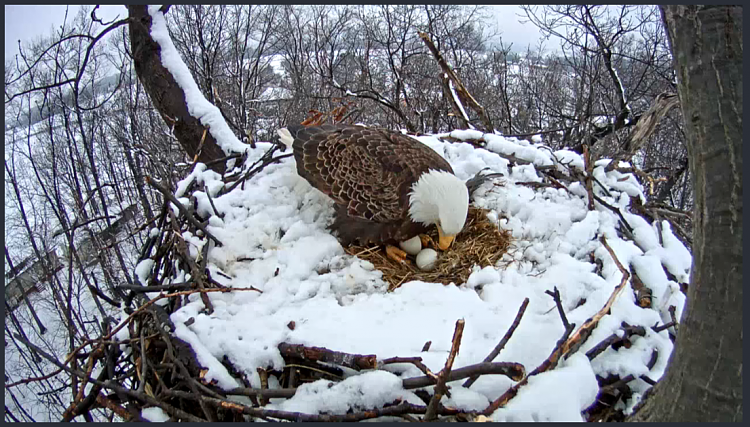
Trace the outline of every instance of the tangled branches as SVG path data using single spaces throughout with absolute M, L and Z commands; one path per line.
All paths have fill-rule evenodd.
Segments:
M 103 324 L 104 331 L 99 338 L 85 340 L 61 362 L 21 336 L 15 338 L 58 367 L 50 376 L 63 371 L 81 383 L 63 417 L 66 422 L 87 414 L 94 408 L 105 408 L 128 422 L 142 420 L 144 408 L 157 407 L 174 421 L 246 421 L 251 419 L 301 421 L 356 421 L 395 415 L 410 421 L 449 418 L 467 420 L 490 415 L 510 402 L 532 377 L 554 369 L 560 361 L 579 351 L 630 279 L 630 272 L 621 264 L 605 239 L 600 239 L 622 274 L 622 280 L 601 310 L 578 327 L 568 321 L 558 288 L 548 292 L 555 302 L 565 331 L 546 359 L 528 374 L 521 363 L 493 362 L 512 337 L 521 322 L 529 302 L 525 299 L 508 330 L 484 360 L 475 364 L 453 369 L 453 363 L 460 349 L 465 320 L 457 320 L 450 351 L 443 369 L 434 373 L 417 357 L 391 357 L 380 360 L 373 354 L 353 354 L 327 348 L 282 342 L 277 347 L 285 365 L 281 368 L 258 368 L 260 388 L 251 387 L 242 372 L 226 358 L 220 361 L 241 386 L 228 389 L 210 377 L 207 367 L 200 362 L 193 348 L 181 338 L 170 316 L 193 298 L 200 298 L 205 315 L 215 312 L 209 294 L 216 293 L 263 292 L 253 287 L 230 287 L 221 283 L 222 270 L 208 267 L 209 250 L 223 244 L 207 227 L 210 218 L 198 214 L 195 192 L 204 191 L 213 210 L 208 216 L 223 216 L 212 200 L 207 186 L 198 187 L 194 178 L 181 184 L 183 190 L 177 194 L 150 178 L 146 182 L 164 196 L 164 203 L 155 228 L 141 251 L 137 271 L 141 285 L 121 285 L 120 290 L 127 292 L 120 320 Z M 395 364 L 412 364 L 424 375 L 400 379 L 404 390 L 415 390 L 425 405 L 419 405 L 399 399 L 382 406 L 342 414 L 334 413 L 310 414 L 271 409 L 267 406 L 271 399 L 293 399 L 301 385 L 323 379 L 333 382 L 367 371 L 382 369 Z M 450 382 L 465 380 L 462 387 L 470 388 L 478 378 L 488 375 L 504 375 L 516 383 L 481 411 L 468 411 L 442 405 L 442 396 L 451 396 Z M 243 160 L 244 169 L 229 171 L 225 180 L 234 188 L 284 156 L 273 155 L 279 147 L 275 146 L 253 163 Z M 623 334 L 613 334 L 585 353 L 592 360 L 609 348 L 618 348 L 645 334 L 644 326 L 623 324 Z M 599 402 L 615 402 L 627 394 L 630 378 L 599 378 L 601 386 Z M 606 407 L 596 404 L 587 413 L 590 419 L 612 418 Z M 554 184 L 566 189 L 553 169 L 542 169 Z M 653 328 L 657 331 L 677 325 L 674 322 Z M 188 327 L 195 321 L 191 317 L 183 324 Z M 187 233 L 199 239 L 186 240 Z M 654 383 L 644 374 L 640 379 Z M 590 174 L 589 186 L 596 182 Z M 286 326 L 295 329 L 294 321 Z

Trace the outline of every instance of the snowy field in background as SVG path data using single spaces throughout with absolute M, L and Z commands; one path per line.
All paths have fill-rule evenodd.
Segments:
M 223 196 L 216 195 L 222 184 L 217 173 L 199 168 L 178 187 L 178 195 L 190 178 L 206 183 L 224 220 L 212 215 L 207 229 L 225 244 L 210 248 L 208 264 L 212 277 L 228 287 L 256 287 L 263 292 L 209 293 L 215 312 L 206 316 L 199 294 L 189 295 L 190 302 L 172 315 L 176 336 L 191 344 L 201 365 L 208 369 L 205 379 L 226 390 L 243 385 L 219 362 L 225 357 L 246 376 L 252 387 L 261 387 L 256 368 L 280 369 L 285 365 L 277 346 L 281 342 L 323 347 L 350 353 L 374 354 L 379 358 L 419 356 L 433 372 L 438 372 L 446 362 L 456 319 L 465 318 L 466 326 L 454 369 L 481 362 L 506 333 L 525 297 L 531 300 L 518 329 L 495 361 L 522 362 L 528 373 L 548 357 L 564 330 L 553 300 L 545 291 L 558 287 L 569 322 L 580 325 L 602 308 L 623 276 L 597 237 L 604 235 L 624 267 L 630 266 L 653 292 L 654 309 L 639 308 L 629 283 L 583 347 L 555 369 L 532 378 L 509 404 L 493 413 L 492 420 L 582 420 L 581 411 L 593 404 L 599 389 L 594 375 L 647 375 L 654 380 L 661 378 L 673 346 L 666 330 L 656 334 L 650 327 L 670 321 L 668 307 L 675 304 L 679 318 L 685 300 L 676 282 L 669 281 L 662 265 L 681 282 L 688 282 L 691 255 L 663 222 L 661 245 L 656 228 L 626 210 L 630 196 L 645 198 L 641 187 L 632 175 L 604 171 L 605 160 L 598 162 L 593 175 L 607 188 L 609 196 L 596 184 L 595 194 L 620 209 L 634 231 L 635 242 L 621 240 L 615 230 L 618 216 L 598 203 L 595 211 L 587 211 L 586 189 L 574 182 L 568 190 L 551 188 L 533 189 L 518 182 L 540 182 L 534 167 L 554 165 L 564 171 L 560 162 L 582 169 L 583 159 L 571 151 L 550 152 L 537 137 L 533 143 L 484 134 L 488 149 L 440 140 L 449 134 L 417 138 L 449 160 L 457 176 L 466 180 L 482 169 L 504 173 L 503 186 L 486 184 L 474 193 L 474 205 L 490 210 L 489 219 L 513 233 L 513 247 L 496 266 L 475 271 L 466 283 L 447 285 L 411 281 L 389 294 L 380 273 L 370 263 L 348 255 L 325 227 L 332 218 L 332 202 L 297 175 L 293 157 L 267 167 L 244 185 Z M 331 387 L 323 380 L 301 386 L 292 399 L 272 399 L 268 408 L 309 413 L 344 413 L 349 409 L 364 410 L 400 399 L 417 404 L 424 404 L 413 392 L 402 388 L 400 379 L 423 375 L 413 364 L 386 365 L 382 371 L 355 373 Z M 460 381 L 450 383 L 452 398 L 443 398 L 442 404 L 469 410 L 482 410 L 514 383 L 506 377 L 485 375 L 467 390 Z M 618 329 L 622 322 L 646 327 L 646 337 L 635 337 L 631 348 L 608 349 L 590 362 L 584 353 Z M 630 406 L 651 386 L 638 378 L 629 384 L 635 393 Z M 205 240 L 186 232 L 192 255 L 197 257 Z M 204 192 L 195 193 L 201 216 L 213 211 Z M 512 167 L 496 153 L 512 154 L 533 164 Z M 259 143 L 246 162 L 256 161 L 272 144 Z M 454 131 L 450 136 L 460 139 L 482 136 L 478 131 Z M 591 253 L 603 262 L 601 276 L 595 273 Z M 646 366 L 655 347 L 659 358 L 651 371 Z M 433 341 L 429 352 L 420 352 L 426 341 Z M 271 376 L 270 388 L 280 387 Z M 294 320 L 294 331 L 286 326 Z

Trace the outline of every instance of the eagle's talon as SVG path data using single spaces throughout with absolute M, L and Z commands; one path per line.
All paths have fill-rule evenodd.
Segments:
M 429 235 L 425 234 L 420 234 L 419 237 L 421 241 L 423 249 L 424 248 L 430 248 L 434 249 L 436 248 L 436 244 L 432 238 Z
M 386 245 L 386 255 L 391 259 L 400 263 L 408 263 L 407 259 L 406 261 L 407 254 L 406 252 L 396 247 L 391 245 Z

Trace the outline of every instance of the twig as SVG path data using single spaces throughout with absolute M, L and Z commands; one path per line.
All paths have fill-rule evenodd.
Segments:
M 435 58 L 442 70 L 442 74 L 448 79 L 452 81 L 459 99 L 457 101 L 462 103 L 473 109 L 479 117 L 485 131 L 491 133 L 494 131 L 494 127 L 485 109 L 468 91 L 454 70 L 448 64 L 427 33 L 423 32 L 419 32 L 418 34 Z M 469 122 L 468 118 L 460 111 L 455 111 L 457 115 L 465 116 L 464 121 Z M 458 108 L 453 109 L 458 110 Z
M 268 391 L 268 372 L 264 369 L 258 366 L 257 371 L 259 375 L 261 384 L 261 390 Z M 260 406 L 264 406 L 268 403 L 268 399 L 266 397 L 264 392 L 259 395 L 259 402 Z
M 221 212 L 219 212 L 214 203 L 213 199 L 210 194 L 209 190 L 206 184 L 204 182 L 204 190 L 211 206 L 217 216 L 222 219 L 225 217 L 225 213 Z
M 556 285 L 554 288 L 554 292 L 548 290 L 544 292 L 552 297 L 556 305 L 564 327 L 566 329 L 568 329 L 570 325 L 566 316 L 563 309 L 561 300 L 560 293 Z
M 605 194 L 606 196 L 611 197 L 612 197 L 611 193 L 610 192 L 596 177 L 592 175 L 592 178 L 596 184 L 600 185 L 599 186 Z
M 136 293 L 161 292 L 159 291 L 173 291 L 186 290 L 190 289 L 194 287 L 194 282 L 181 282 L 179 283 L 175 283 L 164 285 L 154 285 L 150 286 L 132 285 L 122 284 L 118 286 L 119 288 L 132 291 Z
M 522 364 L 511 362 L 483 362 L 456 369 L 452 369 L 445 382 L 451 382 L 474 376 L 489 375 L 503 375 L 515 381 L 521 380 L 525 375 L 525 370 Z M 430 376 L 419 377 L 404 379 L 402 383 L 404 389 L 412 389 L 426 387 L 437 382 Z
M 563 354 L 567 357 L 576 351 L 584 343 L 603 316 L 608 313 L 612 305 L 628 281 L 630 275 L 620 262 L 612 249 L 608 244 L 604 236 L 600 236 L 600 240 L 608 252 L 623 275 L 620 284 L 616 286 L 605 305 L 591 318 L 585 321 L 579 328 L 570 338 L 565 344 Z
M 103 351 L 93 351 L 89 356 L 87 361 L 86 372 L 86 377 L 83 378 L 79 387 L 79 392 L 73 401 L 80 402 L 83 398 L 85 388 L 88 382 L 88 378 L 91 374 L 95 365 L 96 360 L 103 355 Z
M 170 336 L 163 328 L 159 327 L 157 331 L 162 335 L 167 346 L 168 352 L 176 366 L 178 367 L 184 377 L 188 379 L 187 384 L 193 393 L 198 394 L 198 391 L 194 381 L 188 370 L 177 355 L 174 354 Z M 217 421 L 214 413 L 210 411 L 205 402 L 201 401 L 199 403 L 203 412 L 205 415 L 207 420 L 212 421 Z
M 62 368 L 59 368 L 49 374 L 43 376 L 23 379 L 13 383 L 5 384 L 6 389 L 18 386 L 18 385 L 27 384 L 34 382 L 44 381 L 55 376 L 59 374 L 63 371 Z
M 618 208 L 611 205 L 602 199 L 595 195 L 593 195 L 594 200 L 595 200 L 618 215 L 623 223 L 631 234 L 632 234 L 634 230 L 629 224 L 622 213 Z
M 422 357 L 392 357 L 381 361 L 382 365 L 401 363 L 410 363 L 414 365 L 419 369 L 426 375 L 431 378 L 437 381 L 438 377 L 428 367 L 422 363 Z
M 241 158 L 244 154 L 245 153 L 233 153 L 233 154 L 220 158 L 214 160 L 208 161 L 204 164 L 208 167 L 218 163 L 225 162 L 231 159 L 237 158 Z
M 584 165 L 586 173 L 584 180 L 585 187 L 588 194 L 588 210 L 594 210 L 594 198 L 592 181 L 593 171 L 593 166 L 590 157 L 590 153 L 588 149 L 588 144 L 583 143 L 583 147 Z
M 391 287 L 389 287 L 388 291 L 391 292 L 399 288 L 404 282 L 411 274 L 411 271 L 410 271 L 405 274 L 395 286 Z
M 568 193 L 571 193 L 568 187 L 567 187 L 554 177 L 550 174 L 546 172 L 543 172 L 548 179 L 553 183 L 556 188 L 563 189 Z
M 533 165 L 536 171 L 540 171 L 540 172 L 553 169 L 556 167 L 553 165 L 549 165 L 541 166 L 537 165 L 532 161 L 520 158 L 515 156 L 515 153 L 509 154 L 499 153 L 495 152 L 495 154 L 509 161 L 518 165 Z
M 455 358 L 458 353 L 465 323 L 464 319 L 457 320 L 453 336 L 451 349 L 443 369 L 439 372 L 437 384 L 436 384 L 434 393 L 427 407 L 427 410 L 425 414 L 424 421 L 431 421 L 437 418 L 437 411 L 439 403 L 443 395 L 448 393 L 446 386 L 446 382 L 450 374 Z
M 377 359 L 375 355 L 365 355 L 353 354 L 335 351 L 322 347 L 309 347 L 299 344 L 280 343 L 278 347 L 283 357 L 293 357 L 309 361 L 333 363 L 342 366 L 348 367 L 358 371 L 362 369 L 375 369 L 377 366 Z
M 203 131 L 201 139 L 197 148 L 196 153 L 193 160 L 193 170 L 201 153 L 206 137 L 209 128 L 206 126 Z
M 425 414 L 427 407 L 403 402 L 396 405 L 359 412 L 343 414 L 310 414 L 251 407 L 224 399 L 213 398 L 195 395 L 191 393 L 175 391 L 167 391 L 167 394 L 187 399 L 200 400 L 218 407 L 238 412 L 255 417 L 266 417 L 301 422 L 353 422 L 388 416 L 397 416 L 403 414 Z M 440 415 L 455 415 L 466 412 L 456 409 L 442 407 L 439 411 Z
M 220 240 L 208 231 L 205 226 L 198 221 L 194 216 L 189 214 L 187 208 L 175 198 L 175 196 L 149 176 L 146 176 L 146 182 L 160 192 L 175 205 L 182 215 L 183 214 L 190 223 L 202 231 L 207 237 L 213 239 L 217 246 L 223 246 Z
M 647 209 L 651 209 L 657 212 L 660 212 L 667 215 L 673 215 L 689 219 L 692 219 L 692 213 L 686 211 L 680 210 L 670 206 L 660 203 L 649 202 L 642 206 Z
M 543 188 L 558 188 L 556 184 L 544 182 L 526 181 L 522 182 L 518 182 L 514 183 L 517 185 L 521 185 L 536 189 Z
M 574 127 L 563 127 L 561 128 L 552 129 L 546 130 L 542 130 L 535 132 L 519 134 L 503 134 L 503 137 L 508 138 L 514 138 L 521 139 L 534 136 L 536 135 L 540 135 L 552 133 L 559 133 L 557 132 L 572 130 Z
M 228 188 L 226 192 L 230 192 L 240 184 L 244 182 L 262 170 L 267 166 L 288 157 L 293 156 L 293 153 L 284 154 L 276 157 L 272 157 L 274 152 L 280 147 L 276 144 L 262 155 L 263 156 L 252 165 L 250 167 L 248 171 Z
M 498 362 L 494 363 L 484 362 L 451 370 L 446 382 L 456 381 L 473 376 L 490 375 L 503 375 L 515 381 L 521 380 L 525 375 L 525 371 L 522 364 L 509 362 Z M 224 391 L 228 395 L 241 395 L 250 397 L 277 398 L 292 398 L 295 394 L 298 388 L 264 389 L 245 388 L 240 387 Z M 403 388 L 409 390 L 427 387 L 438 383 L 435 374 L 417 377 L 407 378 L 401 381 Z M 384 359 L 383 362 L 389 361 L 389 363 L 402 363 L 398 359 L 411 359 L 409 358 L 391 358 L 389 359 Z
M 674 324 L 675 335 L 678 331 L 678 325 L 679 323 L 676 318 L 676 308 L 673 304 L 667 309 L 670 314 L 672 321 Z
M 174 213 L 170 209 L 169 213 L 171 221 L 175 230 L 176 242 L 177 249 L 181 252 L 181 256 L 187 263 L 190 271 L 191 277 L 195 282 L 198 289 L 206 289 L 204 282 L 205 270 L 200 268 L 191 257 L 184 239 L 179 231 Z M 207 294 L 201 292 L 201 298 L 206 310 L 207 314 L 212 314 L 214 310 L 213 306 Z M 207 245 L 211 242 L 206 241 L 204 245 L 204 249 L 207 249 L 206 245 Z
M 85 399 L 83 397 L 86 385 L 88 384 L 95 362 L 103 354 L 103 350 L 90 354 L 87 364 L 86 371 L 81 378 L 81 382 L 78 393 L 71 404 L 63 414 L 62 421 L 69 422 L 79 415 L 83 414 L 88 420 L 90 417 L 89 410 L 95 401 L 95 397 L 102 388 L 95 384 L 90 393 Z M 97 380 L 102 381 L 106 376 L 106 370 L 102 369 L 99 374 Z
M 183 291 L 167 294 L 162 294 L 157 296 L 135 310 L 106 336 L 93 340 L 87 340 L 68 355 L 63 363 L 66 364 L 81 350 L 87 346 L 97 342 L 106 341 L 112 338 L 117 332 L 130 323 L 131 320 L 137 315 L 145 310 L 159 300 L 172 297 L 189 295 L 195 293 L 223 292 L 244 291 L 252 291 L 261 292 L 252 286 L 248 288 L 224 288 L 196 289 L 187 291 Z
M 133 414 L 126 409 L 110 400 L 100 393 L 96 394 L 96 404 L 101 407 L 108 409 L 119 416 L 126 421 L 136 421 L 140 422 L 147 421 L 142 418 Z
M 144 329 L 142 326 L 140 329 L 140 340 L 139 344 L 141 352 L 141 364 L 140 383 L 138 387 L 138 392 L 144 392 L 147 377 L 148 373 L 148 365 L 146 355 L 145 343 L 144 334 Z
M 296 380 L 297 382 L 296 374 L 296 370 L 294 366 L 289 367 L 289 373 L 288 386 L 292 388 L 296 387 Z
M 90 284 L 89 283 L 88 288 L 91 292 L 95 294 L 109 304 L 115 307 L 120 307 L 121 305 L 119 301 L 116 301 L 104 294 L 101 290 Z
M 657 333 L 670 328 L 677 325 L 674 321 L 671 321 L 671 322 L 664 324 L 664 325 L 652 327 L 652 330 Z
M 563 348 L 574 328 L 576 324 L 570 324 L 556 344 L 549 357 L 530 373 L 509 389 L 489 405 L 481 414 L 487 416 L 491 415 L 494 411 L 503 406 L 514 397 L 517 395 L 519 389 L 527 383 L 530 377 L 539 374 L 555 367 L 563 353 Z
M 622 324 L 624 332 L 621 337 L 614 333 L 602 341 L 586 353 L 587 359 L 592 360 L 611 346 L 629 339 L 632 335 L 645 336 L 646 330 L 641 326 L 631 326 L 624 322 Z
M 203 420 L 190 414 L 158 400 L 143 393 L 139 393 L 133 390 L 122 387 L 111 381 L 101 381 L 93 378 L 89 378 L 89 382 L 99 385 L 104 388 L 110 389 L 119 393 L 130 396 L 155 406 L 159 406 L 169 414 L 183 419 L 187 421 L 196 422 L 204 421 Z M 22 337 L 18 334 L 13 334 L 16 339 L 49 361 L 70 374 L 82 378 L 86 375 L 83 372 L 70 368 L 53 357 L 37 346 Z
M 519 325 L 522 318 L 529 303 L 529 298 L 525 298 L 513 322 L 508 330 L 501 340 L 483 361 L 484 362 L 491 362 L 496 358 L 512 336 L 514 332 Z M 477 375 L 469 378 L 463 385 L 463 387 L 468 388 L 480 377 Z
M 299 359 L 295 359 L 285 364 L 285 369 L 289 369 L 289 382 L 288 387 L 291 388 L 297 387 L 294 381 L 298 370 L 293 368 L 298 368 L 319 374 L 323 377 L 329 377 L 333 379 L 340 380 L 344 380 L 344 372 L 342 368 L 337 366 L 334 366 L 317 362 L 307 361 Z
M 600 388 L 600 393 L 612 393 L 613 390 L 621 390 L 628 382 L 632 381 L 636 378 L 632 373 L 623 378 L 613 383 Z
M 294 396 L 297 390 L 296 388 L 268 389 L 260 389 L 244 388 L 240 387 L 225 391 L 226 395 L 239 395 L 251 397 L 261 396 L 264 398 L 290 398 Z

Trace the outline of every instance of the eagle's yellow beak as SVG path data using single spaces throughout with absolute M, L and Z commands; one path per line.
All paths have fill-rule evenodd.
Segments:
M 442 250 L 446 250 L 450 247 L 453 242 L 455 238 L 455 235 L 448 235 L 444 234 L 442 228 L 438 225 L 437 227 L 439 236 L 438 247 Z

